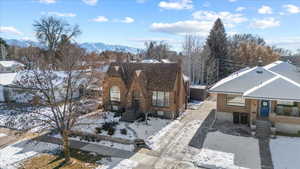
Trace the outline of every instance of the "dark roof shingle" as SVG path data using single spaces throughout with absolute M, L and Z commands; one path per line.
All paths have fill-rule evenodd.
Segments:
M 138 70 L 142 70 L 141 71 L 145 77 L 146 82 L 144 83 L 146 88 L 150 90 L 164 90 L 169 91 L 173 90 L 175 84 L 176 78 L 177 73 L 181 70 L 177 63 L 111 63 L 111 64 L 107 72 L 107 75 L 113 77 L 121 77 L 124 81 L 128 88 L 129 87 L 134 77 L 134 73 Z

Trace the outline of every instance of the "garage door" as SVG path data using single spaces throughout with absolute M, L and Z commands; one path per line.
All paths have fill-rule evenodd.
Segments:
M 4 98 L 4 90 L 3 86 L 0 85 L 0 102 L 4 102 L 5 101 Z

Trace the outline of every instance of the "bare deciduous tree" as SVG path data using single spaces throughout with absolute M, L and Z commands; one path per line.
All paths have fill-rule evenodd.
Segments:
M 77 46 L 71 43 L 72 39 L 77 36 L 80 31 L 77 26 L 70 28 L 71 26 L 61 20 L 52 17 L 44 18 L 34 24 L 37 36 L 41 43 L 47 46 L 46 50 L 35 51 L 32 47 L 25 51 L 27 57 L 25 61 L 28 64 L 27 69 L 19 73 L 18 80 L 16 83 L 21 89 L 27 89 L 27 98 L 32 98 L 31 102 L 36 104 L 33 110 L 35 121 L 38 121 L 40 125 L 45 126 L 49 129 L 54 129 L 61 135 L 63 142 L 63 149 L 65 158 L 65 162 L 70 162 L 69 139 L 69 134 L 72 128 L 76 125 L 78 125 L 78 119 L 80 115 L 80 104 L 78 104 L 78 98 L 83 99 L 85 96 L 83 91 L 87 88 L 89 84 L 93 79 L 94 71 L 86 68 L 87 60 L 85 51 Z M 48 59 L 53 56 L 59 56 L 59 59 Z M 45 112 L 45 107 L 49 109 L 49 111 Z

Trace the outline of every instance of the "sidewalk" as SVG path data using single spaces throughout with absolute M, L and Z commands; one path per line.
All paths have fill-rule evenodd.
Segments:
M 90 152 L 94 152 L 100 155 L 105 156 L 109 156 L 121 158 L 125 158 L 125 159 L 129 158 L 134 155 L 134 152 L 113 148 L 105 146 L 98 145 L 89 143 L 82 142 L 74 140 L 69 140 L 71 149 L 72 148 L 77 149 L 84 151 Z M 51 143 L 61 145 L 63 144 L 61 140 L 61 139 L 53 137 L 46 136 L 44 135 L 45 136 L 41 136 L 35 139 L 36 140 L 43 142 Z

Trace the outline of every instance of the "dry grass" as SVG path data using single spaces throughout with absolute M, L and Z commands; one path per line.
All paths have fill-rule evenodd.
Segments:
M 98 155 L 93 155 L 87 152 L 79 151 L 80 150 L 71 149 L 72 162 L 70 164 L 66 164 L 64 163 L 64 159 L 62 154 L 55 155 L 49 154 L 43 154 L 25 161 L 20 169 L 93 169 L 97 167 L 96 161 L 101 160 L 102 157 Z

